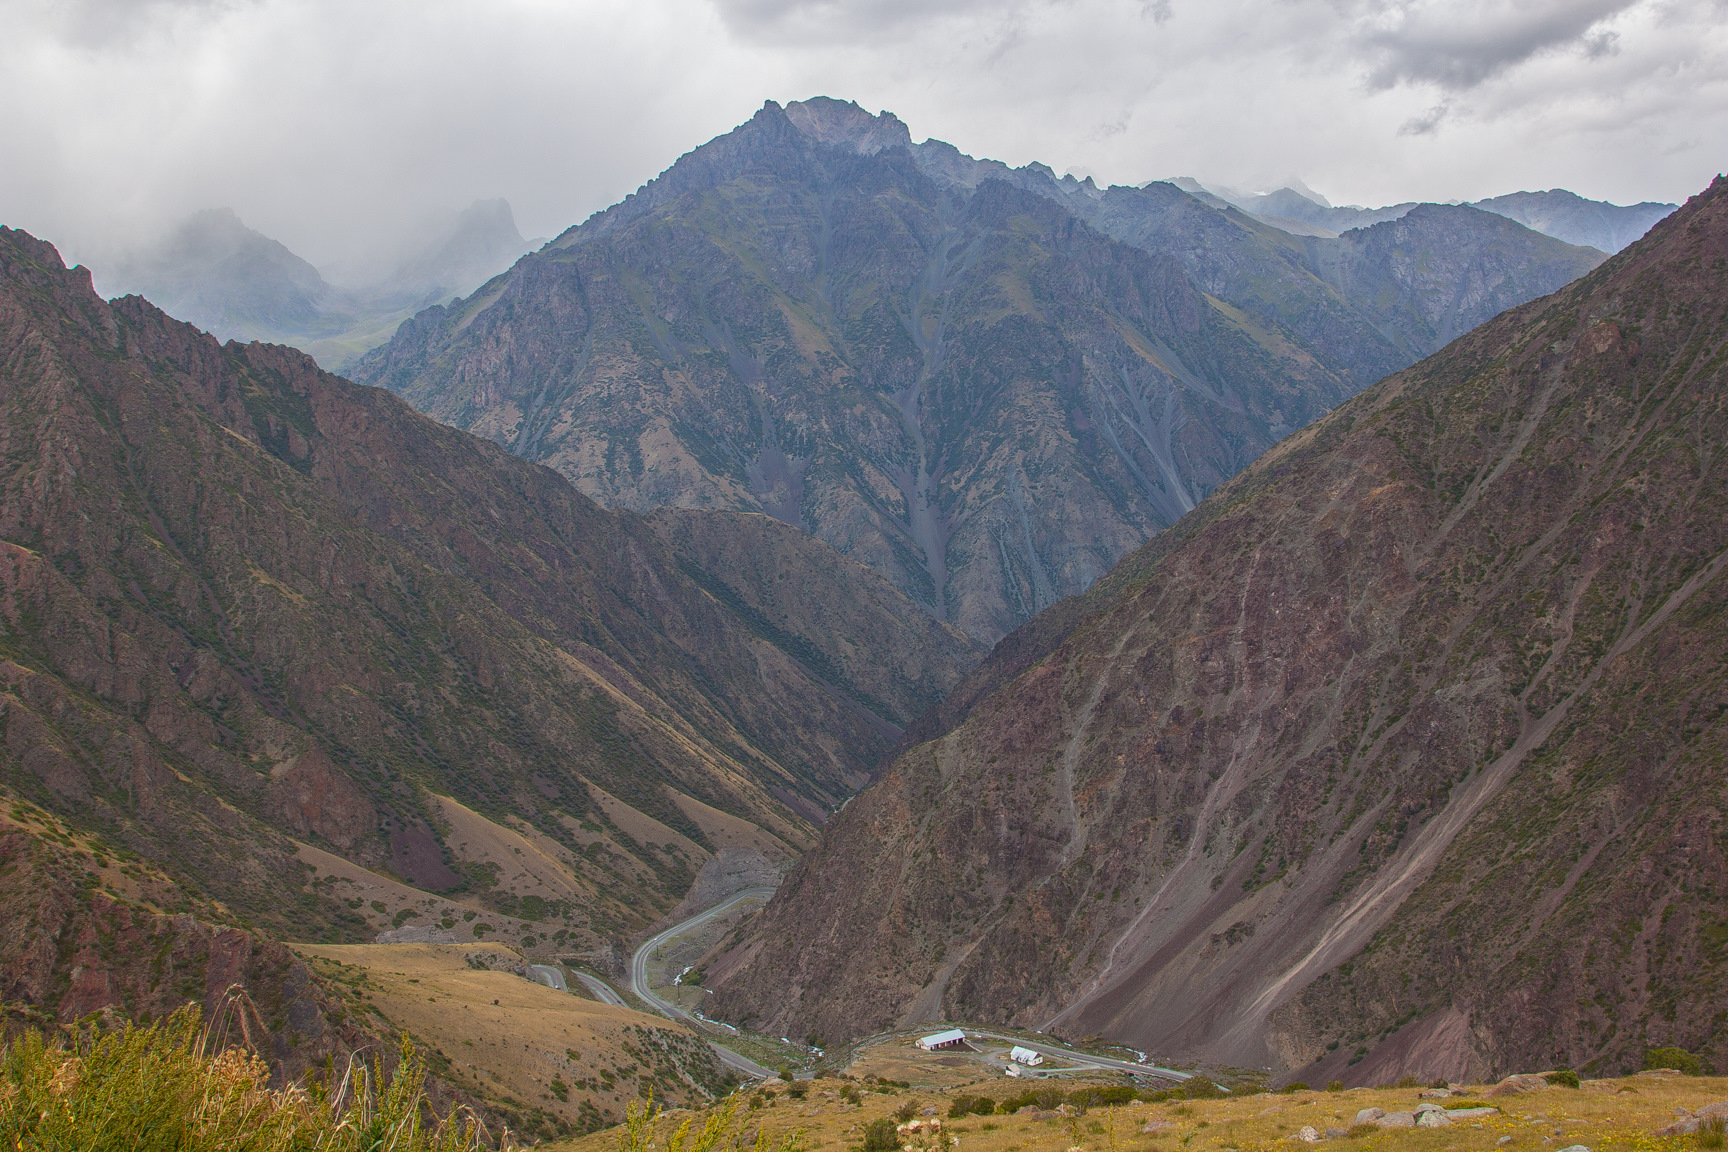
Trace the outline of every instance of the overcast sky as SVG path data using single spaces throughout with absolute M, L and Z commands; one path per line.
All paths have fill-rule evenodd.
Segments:
M 0 0 L 0 221 L 44 235 L 74 258 L 204 206 L 226 206 L 320 265 L 391 242 L 432 211 L 499 195 L 511 201 L 525 236 L 551 235 L 630 192 L 689 149 L 747 119 L 763 102 L 825 94 L 896 112 L 919 140 L 932 135 L 970 153 L 1123 184 L 1176 175 L 1266 190 L 1296 176 L 1337 203 L 1464 199 L 1561 185 L 1592 198 L 1682 200 L 1728 164 L 1728 0 Z

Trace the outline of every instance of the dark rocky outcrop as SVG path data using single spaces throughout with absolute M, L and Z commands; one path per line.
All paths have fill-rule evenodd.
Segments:
M 1544 1066 L 1604 1074 L 1638 1067 L 1646 1047 L 1683 1046 L 1723 1070 L 1728 932 L 1728 456 L 1728 179 L 1720 179 L 1646 237 L 1570 287 L 1501 315 L 1289 438 L 1081 596 L 1053 607 L 1010 638 L 915 732 L 920 742 L 830 824 L 746 937 L 706 964 L 718 1012 L 791 1034 L 856 1035 L 898 1023 L 946 1018 L 1011 1023 L 1118 1040 L 1166 1057 L 1281 1068 L 1307 1082 L 1379 1083 L 1407 1074 L 1472 1081 Z

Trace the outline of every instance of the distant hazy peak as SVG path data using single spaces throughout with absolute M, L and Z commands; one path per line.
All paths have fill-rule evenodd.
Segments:
M 1678 206 L 1670 203 L 1645 202 L 1624 206 L 1583 198 L 1568 190 L 1557 188 L 1538 192 L 1521 191 L 1476 202 L 1476 207 L 1507 217 L 1534 229 L 1571 243 L 1590 246 L 1606 252 L 1617 252 L 1642 236 L 1658 221 L 1676 210 Z
M 821 143 L 850 147 L 861 155 L 870 155 L 890 148 L 911 146 L 910 130 L 893 113 L 885 110 L 879 115 L 873 115 L 856 103 L 818 95 L 806 100 L 789 102 L 783 110 L 788 120 L 804 135 Z

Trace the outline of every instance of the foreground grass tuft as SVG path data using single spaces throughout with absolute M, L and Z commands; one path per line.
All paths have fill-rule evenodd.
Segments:
M 252 1053 L 233 1047 L 215 1053 L 194 1007 L 155 1025 L 75 1033 L 68 1047 L 30 1031 L 0 1051 L 0 1148 L 92 1152 L 408 1152 L 468 1152 L 482 1148 L 483 1129 L 471 1116 L 427 1123 L 424 1066 L 405 1036 L 396 1069 L 387 1074 L 382 1061 L 353 1063 L 342 1076 L 276 1091 L 265 1087 L 268 1067 Z

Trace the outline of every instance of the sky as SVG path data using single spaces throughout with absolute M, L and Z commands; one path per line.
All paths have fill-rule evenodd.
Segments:
M 688 150 L 746 120 L 764 103 L 826 94 L 899 115 L 917 140 L 935 136 L 971 154 L 1124 184 L 1181 175 L 1255 191 L 1299 179 L 1337 204 L 1470 199 L 1551 186 L 1610 201 L 1683 200 L 1728 166 L 1728 0 L 0 0 L 0 221 L 55 241 L 67 257 L 93 263 L 202 207 L 226 207 L 321 267 L 363 262 L 408 245 L 435 215 L 484 197 L 508 198 L 524 236 L 551 236 L 631 192 Z

